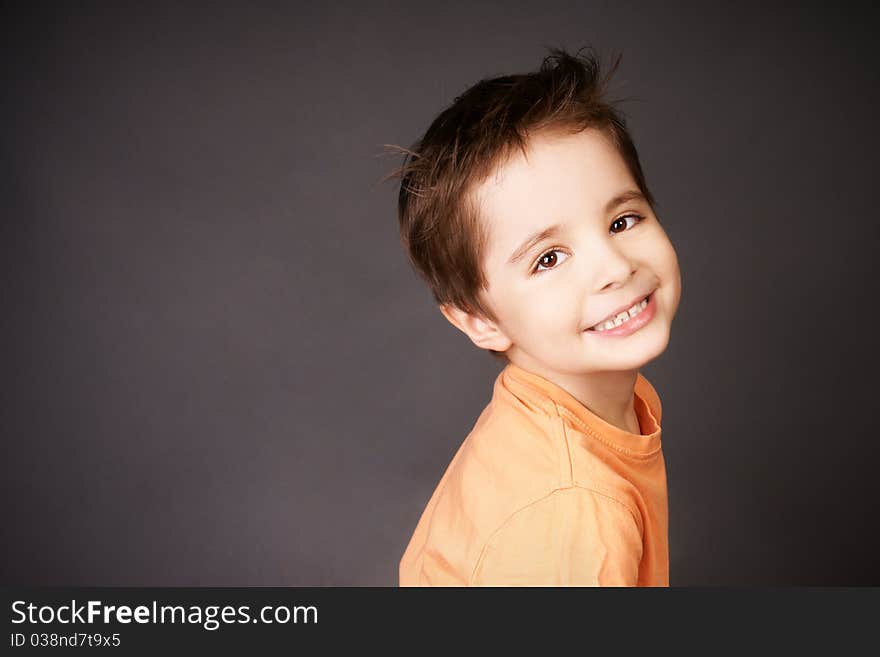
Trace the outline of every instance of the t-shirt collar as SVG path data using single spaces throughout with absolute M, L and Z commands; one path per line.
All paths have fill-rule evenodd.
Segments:
M 593 412 L 566 390 L 541 376 L 509 362 L 498 375 L 498 382 L 519 398 L 539 407 L 552 414 L 556 412 L 577 429 L 589 434 L 621 452 L 636 456 L 646 456 L 656 453 L 661 448 L 661 407 L 659 397 L 651 383 L 639 372 L 634 387 L 634 408 L 640 424 L 641 434 L 631 433 L 607 422 Z

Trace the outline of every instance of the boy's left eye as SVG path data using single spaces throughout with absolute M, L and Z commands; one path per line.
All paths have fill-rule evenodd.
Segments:
M 637 223 L 643 220 L 645 218 L 638 214 L 628 214 L 615 219 L 612 223 L 612 233 L 621 232 L 624 231 L 614 231 L 613 227 L 622 223 L 625 225 L 625 220 L 629 218 L 633 218 L 638 220 Z
M 554 256 L 551 262 L 544 266 L 542 264 L 545 259 L 554 254 L 563 253 L 559 248 L 554 247 L 541 255 L 531 269 L 531 274 L 552 270 L 558 262 L 558 258 Z M 636 220 L 636 224 L 645 219 L 642 215 L 632 213 L 616 218 L 612 223 L 611 235 L 626 231 L 626 219 L 631 218 Z M 614 230 L 615 225 L 624 227 L 620 230 Z

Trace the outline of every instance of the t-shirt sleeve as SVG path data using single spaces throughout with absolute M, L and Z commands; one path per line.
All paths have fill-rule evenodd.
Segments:
M 632 511 L 620 501 L 596 491 L 580 487 L 571 487 L 557 490 L 513 514 L 489 539 L 476 565 L 471 580 L 473 586 L 637 586 L 639 566 L 643 550 L 641 530 Z

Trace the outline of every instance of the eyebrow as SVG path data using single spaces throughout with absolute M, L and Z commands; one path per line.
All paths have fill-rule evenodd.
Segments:
M 561 228 L 560 224 L 553 224 L 535 233 L 526 239 L 513 253 L 508 260 L 508 264 L 514 264 L 520 260 L 538 244 L 546 239 L 555 235 L 559 232 Z M 647 200 L 641 191 L 632 189 L 622 192 L 609 200 L 604 209 L 604 214 L 610 214 L 614 209 L 623 204 L 632 200 L 638 200 L 647 202 Z

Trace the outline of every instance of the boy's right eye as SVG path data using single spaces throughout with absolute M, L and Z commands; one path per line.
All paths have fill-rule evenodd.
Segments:
M 555 268 L 558 259 L 554 254 L 563 253 L 560 249 L 555 248 L 546 252 L 539 257 L 532 270 L 532 273 L 538 273 Z

